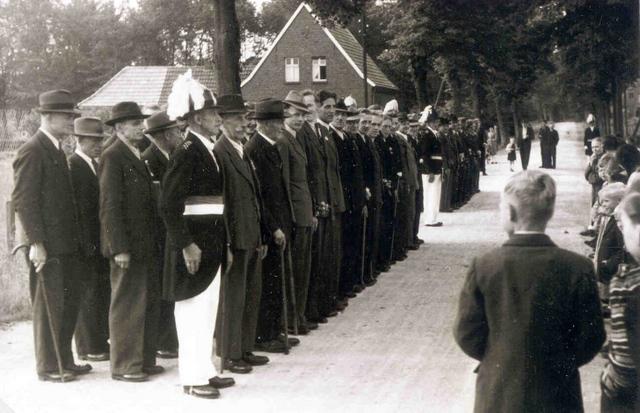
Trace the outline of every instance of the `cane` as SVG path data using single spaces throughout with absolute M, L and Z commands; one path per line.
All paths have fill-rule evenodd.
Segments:
M 392 224 L 391 242 L 390 245 L 389 260 L 393 262 L 393 253 L 395 233 L 395 221 L 397 213 L 397 207 L 399 195 L 400 179 L 398 179 L 394 193 L 393 215 Z
M 287 251 L 287 255 L 289 268 L 289 278 L 291 294 L 291 298 L 293 311 L 292 317 L 294 321 L 293 330 L 294 328 L 294 334 L 298 336 L 298 318 L 296 298 L 296 294 L 295 283 L 293 275 L 293 268 L 292 263 L 291 252 L 290 247 Z
M 220 338 L 220 343 L 221 347 L 220 354 L 222 360 L 220 370 L 220 374 L 223 374 L 224 370 L 224 366 L 227 358 L 226 337 L 226 279 L 231 267 L 233 258 L 229 259 L 232 255 L 229 245 L 227 247 L 227 261 L 225 270 L 221 273 L 220 286 L 221 294 L 219 295 L 220 299 L 220 303 L 222 310 L 220 315 L 221 319 L 220 324 L 221 333 Z
M 286 278 L 286 272 L 284 254 L 285 245 L 281 245 L 279 253 L 280 257 L 281 280 L 282 296 L 282 313 L 284 334 L 285 348 L 284 354 L 289 354 L 288 322 L 287 297 Z
M 59 373 L 61 382 L 65 382 L 64 370 L 60 351 L 57 331 L 54 327 L 53 320 L 48 297 L 44 275 L 41 271 L 36 273 L 37 281 L 42 292 L 44 302 L 48 320 L 49 329 L 51 334 Z M 28 245 L 24 244 L 20 244 L 12 250 L 11 254 L 14 255 L 21 249 L 25 249 L 25 259 L 29 269 L 31 265 L 29 258 Z M 57 258 L 47 260 L 47 262 L 57 261 Z
M 362 232 L 361 255 L 361 282 L 364 286 L 365 259 L 366 234 L 367 224 L 368 211 L 365 204 L 365 208 L 363 210 L 363 227 Z

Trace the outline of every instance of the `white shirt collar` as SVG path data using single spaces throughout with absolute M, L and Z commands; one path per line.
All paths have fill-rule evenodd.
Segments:
M 523 235 L 540 234 L 546 234 L 542 231 L 526 231 L 522 230 L 524 231 L 514 231 L 514 234 L 519 235 Z
M 276 143 L 276 142 L 268 137 L 259 130 L 256 131 L 271 145 L 275 145 Z
M 78 146 L 80 145 L 76 146 L 75 153 L 88 164 L 91 169 L 94 173 L 95 175 L 98 172 L 94 169 L 93 162 L 92 158 L 91 158 L 83 152 L 80 146 Z
M 427 127 L 433 134 L 437 136 L 438 134 L 438 132 L 430 127 L 431 126 L 427 126 Z
M 401 132 L 397 131 L 396 130 L 396 134 L 403 138 L 404 140 L 408 141 L 408 136 L 405 134 Z
M 168 160 L 170 159 L 170 154 L 167 152 L 163 150 L 163 149 L 156 145 L 156 147 L 164 157 Z
M 327 129 L 331 128 L 330 127 L 330 125 L 319 119 L 318 120 L 317 118 L 316 123 L 319 124 Z
M 294 130 L 285 123 L 284 126 L 286 131 L 288 132 L 295 138 L 297 135 L 296 131 Z
M 241 159 L 242 157 L 243 159 L 243 148 L 242 144 L 239 143 L 230 138 L 227 134 L 226 130 L 223 129 L 223 134 L 224 134 L 226 138 L 238 153 Z
M 118 135 L 118 139 L 120 139 L 138 159 L 141 159 L 140 152 L 139 150 L 132 145 L 125 139 L 124 139 L 119 136 Z
M 57 139 L 49 132 L 42 126 L 40 126 L 39 130 L 43 132 L 50 140 L 56 149 L 60 150 L 60 141 Z

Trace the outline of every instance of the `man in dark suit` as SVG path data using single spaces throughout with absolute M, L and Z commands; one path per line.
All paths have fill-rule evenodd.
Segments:
M 168 165 L 170 156 L 183 141 L 183 135 L 177 122 L 171 121 L 165 111 L 158 111 L 145 120 L 146 129 L 143 131 L 152 143 L 140 156 L 145 163 L 152 177 L 157 201 L 159 206 L 161 195 L 161 184 Z M 161 299 L 158 333 L 158 345 L 157 356 L 161 358 L 178 358 L 178 339 L 175 325 L 174 308 L 174 303 Z M 163 262 L 166 242 L 165 231 L 159 231 L 160 247 L 157 260 Z M 157 220 L 160 228 L 164 225 L 162 218 L 158 215 Z
M 75 152 L 69 159 L 70 175 L 78 209 L 83 258 L 86 267 L 85 276 L 85 293 L 75 329 L 75 340 L 78 354 L 81 359 L 92 361 L 104 361 L 109 359 L 109 330 L 108 322 L 110 295 L 109 263 L 101 254 L 100 239 L 98 162 L 102 150 L 102 144 L 105 137 L 101 120 L 97 118 L 84 117 L 75 119 L 74 132 L 77 142 Z
M 312 236 L 317 224 L 317 220 L 313 215 L 313 204 L 309 188 L 308 161 L 305 151 L 298 138 L 298 134 L 304 122 L 303 115 L 308 112 L 302 101 L 302 97 L 296 91 L 290 91 L 284 101 L 287 110 L 282 115 L 284 119 L 284 127 L 281 132 L 282 136 L 277 145 L 283 164 L 283 172 L 285 184 L 290 195 L 294 225 L 290 241 L 292 260 L 292 271 L 295 281 L 296 307 L 297 321 L 293 317 L 293 311 L 290 312 L 290 327 L 297 323 L 299 332 L 304 331 L 322 319 L 318 309 L 317 290 L 310 288 L 311 270 L 311 254 Z M 266 130 L 273 126 L 266 120 L 258 120 L 259 129 L 263 134 L 276 132 Z
M 224 328 L 221 323 L 222 317 L 218 318 L 217 334 L 218 352 L 227 356 L 223 361 L 230 372 L 245 373 L 251 371 L 252 367 L 267 364 L 269 358 L 253 354 L 256 337 L 256 330 L 262 285 L 261 264 L 264 257 L 263 234 L 261 223 L 261 207 L 258 184 L 251 161 L 245 153 L 242 144 L 245 108 L 241 95 L 225 95 L 218 99 L 219 111 L 222 121 L 221 129 L 222 135 L 214 147 L 214 153 L 220 162 L 224 180 L 225 217 L 229 234 L 228 242 L 234 259 L 224 273 L 225 280 L 222 292 L 224 309 L 218 312 L 225 315 Z
M 407 134 L 409 127 L 408 118 L 405 113 L 400 113 L 398 117 L 399 127 L 395 134 L 401 138 L 397 141 L 405 148 L 405 156 L 403 160 L 405 164 L 403 175 L 407 193 L 406 200 L 408 207 L 407 215 L 404 224 L 405 228 L 403 232 L 405 237 L 404 244 L 405 248 L 414 250 L 418 249 L 415 240 L 417 234 L 414 234 L 414 221 L 416 218 L 416 197 L 419 189 L 418 174 L 418 170 L 415 151 L 412 142 L 412 137 Z
M 525 122 L 523 126 L 523 133 L 518 144 L 520 155 L 522 167 L 523 170 L 527 170 L 529 162 L 530 157 L 531 145 L 534 138 L 534 131 L 531 126 L 530 122 Z
M 547 125 L 547 121 L 546 120 L 541 128 L 540 127 L 539 134 L 540 145 L 542 164 L 539 168 L 551 168 L 550 149 L 550 131 Z
M 473 260 L 461 293 L 455 328 L 455 339 L 465 353 L 479 361 L 476 389 L 475 412 L 505 412 L 522 411 L 524 405 L 528 411 L 579 412 L 583 410 L 578 368 L 590 361 L 602 347 L 605 335 L 592 264 L 585 258 L 557 247 L 544 232 L 547 224 L 553 213 L 556 194 L 554 180 L 540 171 L 524 171 L 512 177 L 505 187 L 501 204 L 502 225 L 510 237 L 504 246 Z
M 268 105 L 269 101 L 258 103 L 260 111 L 259 118 L 269 117 L 273 119 L 261 119 L 261 129 L 256 131 L 246 145 L 245 149 L 255 167 L 261 193 L 263 221 L 267 229 L 267 254 L 262 263 L 262 287 L 256 337 L 256 349 L 272 353 L 280 353 L 286 350 L 284 341 L 282 320 L 283 314 L 283 276 L 291 276 L 286 261 L 292 238 L 294 212 L 289 191 L 288 175 L 285 171 L 284 159 L 288 158 L 285 145 L 276 144 L 285 137 L 280 132 L 282 125 L 282 114 L 267 116 L 262 108 Z M 289 338 L 289 345 L 299 344 L 299 339 Z M 302 256 L 295 259 L 300 260 Z
M 221 120 L 213 94 L 187 75 L 183 75 L 180 82 L 175 82 L 169 99 L 167 112 L 171 118 L 181 118 L 188 123 L 187 135 L 183 143 L 172 154 L 162 185 L 161 214 L 167 229 L 166 251 L 164 264 L 163 295 L 164 300 L 176 302 L 174 312 L 180 348 L 178 359 L 180 380 L 184 392 L 195 397 L 208 398 L 219 398 L 218 389 L 234 385 L 233 379 L 217 377 L 212 357 L 214 334 L 220 294 L 220 267 L 225 258 L 227 233 L 223 213 L 223 180 L 221 167 L 213 152 L 216 137 L 220 131 Z M 203 104 L 196 108 L 191 94 L 197 89 L 203 96 L 197 96 Z M 179 90 L 180 85 L 185 83 L 189 85 L 188 91 Z
M 584 133 L 584 141 L 585 155 L 590 156 L 593 154 L 592 145 L 592 140 L 601 136 L 599 129 L 596 125 L 596 119 L 593 114 L 589 114 L 586 121 L 587 123 L 587 127 Z
M 559 135 L 557 130 L 555 130 L 554 123 L 553 121 L 549 121 L 548 125 L 549 131 L 548 137 L 549 141 L 548 143 L 549 147 L 548 152 L 548 161 L 550 169 L 556 169 L 556 164 L 557 146 L 559 142 Z
M 417 171 L 418 189 L 416 193 L 415 213 L 413 233 L 413 245 L 418 246 L 425 242 L 419 238 L 420 218 L 424 208 L 424 194 L 422 176 L 419 163 L 420 154 L 419 154 L 421 134 L 417 120 L 413 117 L 409 119 L 409 128 L 408 132 L 409 140 L 413 148 Z M 449 208 L 451 205 L 451 195 L 452 187 L 450 184 L 449 200 L 448 198 Z M 450 167 L 449 174 L 452 175 L 452 167 Z
M 149 375 L 162 373 L 164 369 L 156 364 L 156 353 L 160 290 L 159 268 L 156 261 L 158 245 L 156 218 L 157 208 L 151 176 L 140 156 L 140 151 L 136 145 L 143 139 L 143 115 L 135 102 L 120 102 L 112 108 L 112 118 L 105 123 L 114 127 L 118 139 L 102 153 L 99 175 L 100 193 L 101 247 L 104 256 L 110 259 L 111 299 L 109 320 L 112 379 L 131 382 L 146 381 Z
M 18 151 L 13 163 L 14 175 L 14 189 L 12 195 L 12 202 L 24 232 L 24 245 L 28 246 L 30 292 L 32 303 L 36 364 L 37 374 L 41 380 L 58 382 L 74 380 L 76 374 L 83 374 L 92 369 L 90 365 L 79 366 L 74 364 L 71 343 L 82 295 L 82 272 L 80 258 L 80 230 L 67 161 L 60 144 L 63 137 L 73 133 L 73 119 L 79 115 L 69 92 L 65 90 L 56 90 L 43 93 L 39 97 L 40 128 Z M 57 359 L 53 341 L 53 336 L 57 337 L 61 360 Z M 65 372 L 59 372 L 58 361 L 64 366 Z M 45 298 L 49 303 L 49 311 L 45 303 Z M 56 331 L 51 332 L 50 323 Z
M 339 296 L 345 297 L 356 289 L 361 290 L 365 287 L 362 267 L 363 257 L 362 245 L 363 241 L 364 217 L 367 213 L 366 208 L 366 194 L 362 163 L 357 144 L 354 138 L 344 130 L 348 111 L 342 100 L 337 102 L 334 116 L 330 125 L 331 129 L 330 134 L 333 143 L 337 149 L 344 201 L 346 209 L 342 217 L 342 246 L 343 250 L 340 271 Z M 372 280 L 368 284 L 373 285 Z

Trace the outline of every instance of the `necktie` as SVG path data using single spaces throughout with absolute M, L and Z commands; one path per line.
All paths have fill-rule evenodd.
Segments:
M 92 158 L 91 161 L 93 168 L 95 174 L 97 175 L 98 169 L 98 164 L 95 160 L 95 159 Z

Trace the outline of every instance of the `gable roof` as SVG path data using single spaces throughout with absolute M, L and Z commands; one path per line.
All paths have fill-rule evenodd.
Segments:
M 141 105 L 165 105 L 173 84 L 177 77 L 191 68 L 193 77 L 199 81 L 206 87 L 213 91 L 217 89 L 215 71 L 211 67 L 197 66 L 126 66 L 106 83 L 90 96 L 79 103 L 79 107 L 110 107 L 121 101 L 134 101 Z
M 322 27 L 323 31 L 344 57 L 360 78 L 364 79 L 363 68 L 363 47 L 349 30 L 343 27 L 336 26 L 331 28 Z M 267 59 L 277 44 L 304 8 L 317 22 L 313 15 L 311 7 L 302 1 L 258 63 L 247 77 L 242 82 L 241 86 L 244 86 L 259 70 L 262 65 Z M 399 90 L 388 78 L 367 53 L 367 83 L 373 87 L 382 87 L 394 90 Z

